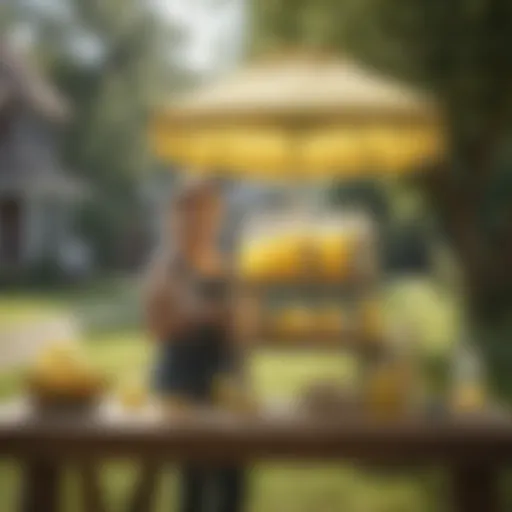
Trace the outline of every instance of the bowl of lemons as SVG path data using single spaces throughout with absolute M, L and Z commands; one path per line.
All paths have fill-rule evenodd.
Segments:
M 37 408 L 43 410 L 59 411 L 80 410 L 88 409 L 97 404 L 102 395 L 106 385 L 104 377 L 90 363 L 78 344 L 67 342 L 56 342 L 43 349 L 28 372 L 26 381 L 30 399 Z

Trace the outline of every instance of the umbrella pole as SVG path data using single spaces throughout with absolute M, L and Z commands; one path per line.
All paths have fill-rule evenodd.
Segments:
M 298 184 L 293 189 L 294 198 L 291 200 L 295 211 L 297 211 L 298 216 L 302 216 L 310 214 L 317 213 L 321 206 L 321 189 L 317 183 L 306 178 L 310 174 L 305 172 L 303 156 L 303 146 L 308 134 L 301 124 L 290 129 L 291 134 L 290 143 L 291 141 L 290 153 L 292 156 L 292 175 L 298 175 Z

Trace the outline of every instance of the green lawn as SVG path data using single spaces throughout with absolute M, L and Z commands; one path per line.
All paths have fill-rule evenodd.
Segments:
M 44 319 L 53 314 L 60 311 L 60 308 L 52 304 L 46 300 L 39 300 L 35 298 L 23 297 L 2 297 L 0 300 L 0 329 L 8 329 L 17 325 L 25 323 L 29 321 L 36 321 L 40 319 Z
M 134 327 L 140 322 L 138 290 L 133 280 L 125 279 L 109 279 L 96 282 L 88 283 L 84 286 L 71 287 L 52 290 L 11 290 L 0 294 L 0 329 L 5 329 L 60 313 L 69 313 L 75 316 L 88 333 L 104 333 L 110 331 L 116 331 L 127 326 Z
M 443 512 L 444 508 L 436 480 L 439 475 L 425 474 L 400 475 L 383 472 L 362 472 L 353 466 L 297 465 L 289 466 L 273 464 L 256 466 L 251 473 L 250 511 L 257 512 Z M 84 291 L 57 293 L 47 296 L 39 294 L 23 294 L 0 296 L 0 329 L 2 316 L 27 319 L 39 312 L 59 310 L 71 311 L 86 319 L 86 348 L 94 362 L 112 377 L 113 381 L 137 374 L 142 375 L 147 373 L 151 358 L 152 345 L 127 323 L 123 331 L 116 326 L 133 313 L 136 302 L 136 291 L 122 283 L 107 283 Z M 294 396 L 304 384 L 316 376 L 349 379 L 355 364 L 348 358 L 283 353 L 256 353 L 249 364 L 256 392 L 263 396 Z M 428 353 L 444 351 L 454 336 L 456 320 L 454 305 L 447 297 L 440 296 L 434 287 L 424 282 L 397 283 L 386 290 L 386 304 L 391 315 L 406 315 L 417 329 L 422 345 Z M 106 461 L 103 470 L 104 488 L 113 510 L 119 510 L 135 475 L 136 465 L 117 461 Z M 14 497 L 16 493 L 16 467 L 5 463 L 0 466 L 0 511 L 14 510 Z M 177 479 L 171 467 L 161 486 L 159 512 L 173 510 L 172 503 Z M 0 375 L 0 399 L 11 397 L 20 391 L 20 371 L 11 371 Z M 67 511 L 74 512 L 76 508 L 75 500 L 76 484 L 71 473 L 64 495 Z M 98 312 L 105 312 L 110 313 L 98 321 Z

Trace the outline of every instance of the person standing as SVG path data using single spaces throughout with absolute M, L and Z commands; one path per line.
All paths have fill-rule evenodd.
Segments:
M 234 349 L 231 340 L 231 314 L 228 263 L 218 244 L 223 219 L 224 203 L 221 192 L 214 182 L 198 181 L 185 187 L 171 203 L 165 227 L 167 238 L 164 242 L 163 249 L 150 267 L 145 298 L 146 321 L 150 335 L 159 343 L 152 380 L 154 390 L 162 397 L 174 396 L 196 403 L 212 403 L 214 383 L 217 376 L 235 371 Z M 199 465 L 186 465 L 181 472 L 179 512 L 241 512 L 243 508 L 245 481 L 243 468 L 234 467 L 203 468 Z M 139 495 L 155 492 L 150 483 L 155 480 L 156 467 L 146 467 L 136 491 Z

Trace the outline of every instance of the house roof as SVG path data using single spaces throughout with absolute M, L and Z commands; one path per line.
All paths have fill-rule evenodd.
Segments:
M 0 40 L 0 111 L 12 102 L 19 101 L 45 117 L 61 121 L 65 119 L 69 112 L 69 108 L 64 99 L 50 83 L 33 67 L 29 65 L 27 61 L 17 54 L 4 42 Z
M 23 124 L 23 117 L 20 117 L 21 124 L 17 125 L 16 132 L 0 145 L 0 195 L 9 194 L 34 194 L 47 196 L 72 197 L 83 192 L 85 187 L 80 181 L 64 172 L 59 163 L 53 145 L 43 141 L 33 132 L 34 127 L 30 128 Z M 43 76 L 23 58 L 14 52 L 5 42 L 0 39 L 0 113 L 10 105 L 20 103 L 26 108 L 44 119 L 61 122 L 67 118 L 69 109 L 65 101 Z M 44 134 L 45 127 L 40 127 Z

